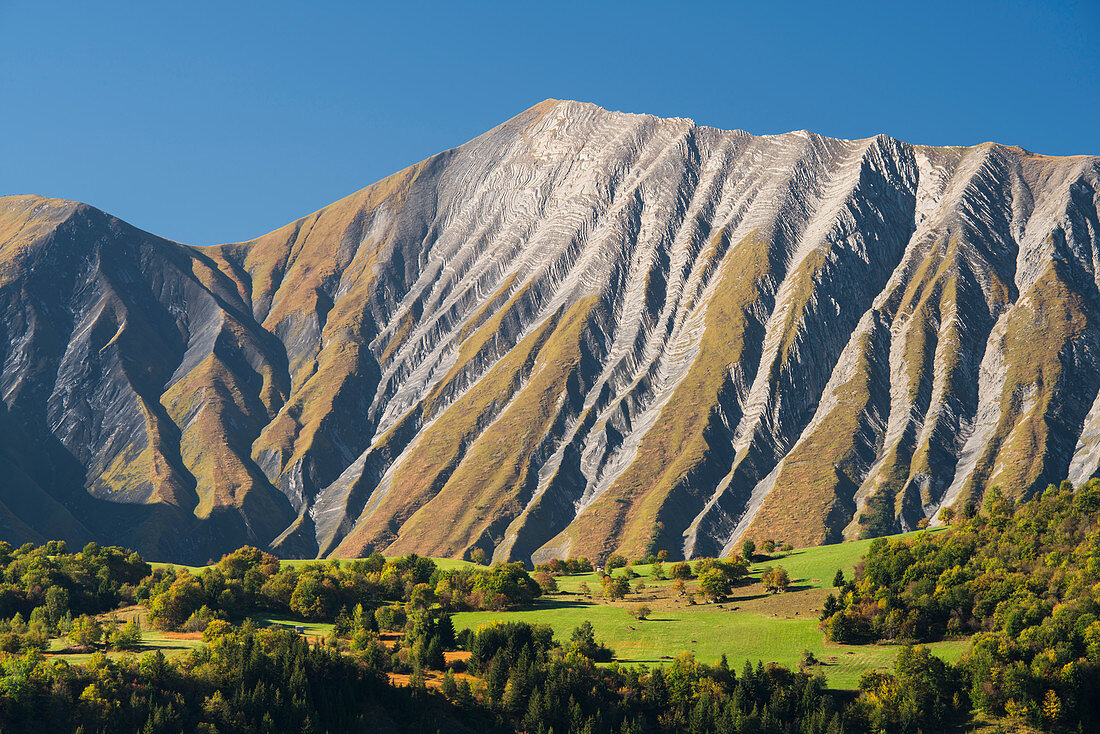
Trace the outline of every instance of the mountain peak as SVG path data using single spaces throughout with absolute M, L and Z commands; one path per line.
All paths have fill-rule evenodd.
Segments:
M 247 543 L 288 556 L 346 556 L 378 551 L 525 560 L 667 550 L 675 557 L 718 556 L 746 537 L 810 544 L 911 529 L 946 506 L 977 502 L 994 483 L 1023 497 L 1067 476 L 1077 482 L 1100 473 L 1100 334 L 1095 267 L 1100 158 L 1045 158 L 991 144 L 966 149 L 914 146 L 883 135 L 849 142 L 804 131 L 760 136 L 696 126 L 691 120 L 612 112 L 585 102 L 546 100 L 469 142 L 422 161 L 252 242 L 195 249 L 160 240 L 83 205 L 38 197 L 0 198 L 0 473 L 0 531 L 7 540 L 97 539 L 137 546 L 150 557 L 202 561 Z

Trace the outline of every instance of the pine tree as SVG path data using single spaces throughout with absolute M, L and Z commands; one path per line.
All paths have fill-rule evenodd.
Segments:
M 457 687 L 452 669 L 447 669 L 443 677 L 440 690 L 448 699 L 454 699 L 457 692 Z
M 489 666 L 489 671 L 486 677 L 486 682 L 488 689 L 488 694 L 491 701 L 496 702 L 500 701 L 507 684 L 509 671 L 505 656 L 502 652 L 495 655 Z

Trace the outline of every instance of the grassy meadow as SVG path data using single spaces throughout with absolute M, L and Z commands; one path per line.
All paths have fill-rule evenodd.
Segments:
M 472 612 L 453 615 L 456 629 L 475 628 L 497 621 L 511 620 L 550 624 L 559 640 L 567 640 L 572 630 L 586 620 L 592 623 L 597 637 L 615 650 L 616 660 L 624 664 L 661 664 L 688 650 L 703 662 L 714 663 L 724 654 L 730 665 L 739 668 L 746 661 L 772 661 L 796 669 L 806 649 L 822 662 L 816 669 L 836 688 L 852 688 L 866 670 L 891 667 L 898 648 L 891 645 L 843 645 L 826 642 L 818 626 L 818 615 L 838 567 L 849 577 L 871 541 L 856 542 L 797 550 L 784 556 L 753 564 L 750 583 L 737 587 L 726 603 L 708 604 L 697 593 L 694 606 L 675 594 L 672 580 L 652 580 L 650 566 L 633 566 L 645 588 L 620 602 L 598 597 L 602 586 L 596 573 L 558 576 L 559 593 L 542 597 L 531 609 L 509 612 Z M 782 594 L 766 594 L 760 579 L 764 567 L 780 565 L 788 570 L 792 581 L 790 589 Z M 930 646 L 936 655 L 948 660 L 958 659 L 969 644 L 968 640 L 939 642 Z M 635 619 L 630 611 L 644 604 L 653 610 L 646 621 Z M 595 596 L 584 596 L 579 591 L 584 583 Z M 694 591 L 697 582 L 688 581 L 687 591 Z
M 167 657 L 175 657 L 190 651 L 201 644 L 201 633 L 167 632 L 155 629 L 148 621 L 148 612 L 144 607 L 136 605 L 117 610 L 113 613 L 96 615 L 102 622 L 106 622 L 113 616 L 122 624 L 136 616 L 142 628 L 142 643 L 139 649 L 131 652 L 110 651 L 105 654 L 109 657 L 113 658 L 159 650 Z M 64 637 L 51 640 L 47 656 L 61 658 L 71 663 L 82 663 L 91 658 L 92 652 L 68 652 L 71 643 Z

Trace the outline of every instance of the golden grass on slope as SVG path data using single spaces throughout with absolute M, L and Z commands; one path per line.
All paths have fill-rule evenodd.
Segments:
M 277 417 L 266 428 L 254 445 L 254 457 L 276 451 L 282 468 L 292 465 L 312 450 L 325 449 L 323 423 L 343 394 L 360 380 L 364 361 L 374 358 L 366 353 L 371 319 L 367 311 L 373 299 L 386 235 L 378 233 L 378 239 L 365 240 L 364 226 L 383 208 L 392 215 L 401 211 L 409 192 L 432 159 L 428 159 L 397 173 L 296 222 L 247 244 L 222 248 L 220 262 L 228 262 L 234 249 L 247 248 L 243 265 L 251 280 L 251 303 L 270 304 L 262 323 L 269 330 L 289 330 L 282 338 L 293 344 L 307 330 L 323 323 L 321 334 L 305 340 L 306 347 L 291 353 L 291 396 Z M 327 303 L 326 287 L 341 278 L 353 286 L 333 303 Z M 227 274 L 240 280 L 241 274 L 229 267 Z
M 894 337 L 894 344 L 900 338 L 905 368 L 904 389 L 910 410 L 908 414 L 909 430 L 902 431 L 895 442 L 882 448 L 882 456 L 873 473 L 864 480 L 868 495 L 880 497 L 889 515 L 881 520 L 892 524 L 900 512 L 906 482 L 915 474 L 930 473 L 929 461 L 931 436 L 926 437 L 918 448 L 915 441 L 916 423 L 921 417 L 922 391 L 931 392 L 930 382 L 952 383 L 958 377 L 960 340 L 958 336 L 959 325 L 957 321 L 944 322 L 957 308 L 958 269 L 961 263 L 958 240 L 935 242 L 919 264 L 899 298 L 890 295 L 883 310 L 885 317 L 892 317 L 892 330 L 901 334 Z M 848 536 L 866 534 L 872 528 L 854 523 L 845 531 Z M 901 409 L 892 405 L 892 412 Z
M 196 516 L 206 518 L 217 508 L 243 506 L 246 496 L 259 491 L 253 469 L 246 461 L 249 446 L 247 436 L 257 429 L 265 414 L 253 415 L 264 408 L 256 398 L 250 400 L 243 392 L 236 377 L 213 353 L 171 388 L 162 398 L 174 422 L 182 428 L 180 447 L 182 459 L 197 482 L 196 489 L 199 501 L 194 510 Z M 234 437 L 224 431 L 225 425 L 237 425 L 239 445 L 234 446 Z M 275 506 L 267 506 L 268 515 L 275 519 L 282 514 Z
M 440 407 L 442 394 L 450 387 L 457 376 L 467 367 L 489 352 L 502 330 L 504 319 L 516 317 L 521 303 L 533 286 L 531 280 L 526 283 L 509 298 L 505 305 L 494 313 L 492 311 L 494 304 L 510 289 L 514 276 L 510 276 L 483 308 L 468 321 L 461 329 L 459 335 L 461 342 L 459 353 L 454 365 L 432 390 L 424 401 L 425 418 L 431 418 Z
M 0 287 L 25 275 L 20 263 L 34 245 L 68 219 L 81 206 L 75 202 L 30 195 L 0 197 Z
M 656 535 L 661 512 L 670 495 L 696 465 L 703 461 L 709 449 L 704 434 L 732 365 L 741 361 L 750 309 L 759 298 L 763 280 L 768 274 L 770 244 L 753 233 L 729 249 L 717 276 L 716 285 L 706 307 L 705 326 L 697 356 L 653 427 L 642 439 L 636 457 L 622 476 L 563 532 L 572 545 L 571 555 L 605 556 L 617 550 L 635 556 L 644 553 Z M 724 231 L 717 234 L 707 248 L 719 249 L 718 237 L 727 237 Z
M 366 516 L 361 518 L 334 553 L 343 556 L 356 555 L 367 547 L 384 547 L 395 539 L 398 528 L 438 493 L 464 456 L 467 449 L 534 368 L 540 353 L 558 326 L 563 313 L 560 308 L 541 323 L 518 345 L 506 354 L 470 389 L 421 432 L 408 458 L 395 469 L 392 483 L 393 489 Z
M 1042 472 L 1047 459 L 1047 444 L 1056 388 L 1062 382 L 1066 368 L 1062 360 L 1066 347 L 1089 328 L 1088 318 L 1089 308 L 1080 295 L 1067 286 L 1056 262 L 1051 262 L 1030 290 L 1020 298 L 1008 315 L 1002 346 L 1008 368 L 1001 398 L 1001 417 L 986 457 L 987 486 L 1000 485 L 1022 492 L 1031 486 Z
M 870 382 L 874 373 L 874 330 L 882 327 L 876 324 L 857 337 L 855 363 L 845 387 L 837 392 L 838 400 L 815 430 L 804 436 L 785 458 L 772 490 L 766 498 L 747 532 L 748 537 L 774 537 L 798 545 L 818 545 L 825 542 L 830 527 L 835 526 L 837 518 L 830 521 L 830 513 L 846 514 L 834 489 L 838 485 L 859 486 L 858 472 L 854 466 L 858 436 L 864 429 L 864 414 L 871 402 Z M 797 506 L 798 513 L 790 512 Z
M 386 553 L 399 554 L 420 548 L 433 555 L 453 555 L 462 553 L 493 525 L 503 519 L 509 521 L 522 512 L 536 468 L 532 464 L 533 454 L 558 414 L 561 402 L 580 363 L 582 338 L 598 299 L 592 295 L 573 304 L 561 319 L 535 361 L 528 382 L 504 411 L 476 440 L 442 489 L 402 526 L 399 539 L 387 549 Z M 423 547 L 424 537 L 437 539 L 431 547 Z
M 384 206 L 393 211 L 403 206 L 409 191 L 432 159 L 427 159 L 383 179 L 308 216 L 243 245 L 248 250 L 244 263 L 252 281 L 251 299 L 254 304 L 271 299 L 271 308 L 264 321 L 265 328 L 272 328 L 287 316 L 301 310 L 304 303 L 300 301 L 319 290 L 326 280 L 345 269 L 352 254 L 336 251 L 357 216 L 369 214 Z

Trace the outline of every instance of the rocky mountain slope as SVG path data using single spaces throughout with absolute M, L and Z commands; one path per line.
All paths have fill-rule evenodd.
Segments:
M 722 554 L 745 536 L 808 544 L 910 528 L 942 507 L 979 499 L 995 483 L 1022 497 L 1060 478 L 1087 479 L 1100 467 L 1100 158 L 1051 158 L 991 143 L 965 149 L 913 146 L 886 137 L 844 142 L 801 131 L 766 137 L 699 127 L 688 120 L 613 113 L 588 104 L 547 100 L 461 147 L 439 154 L 255 241 L 209 248 L 188 247 L 155 237 L 85 205 L 30 196 L 0 198 L 0 536 L 14 542 L 57 537 L 134 545 L 152 557 L 202 561 L 248 542 L 287 556 L 351 556 L 375 551 L 524 560 L 667 549 L 676 557 Z

